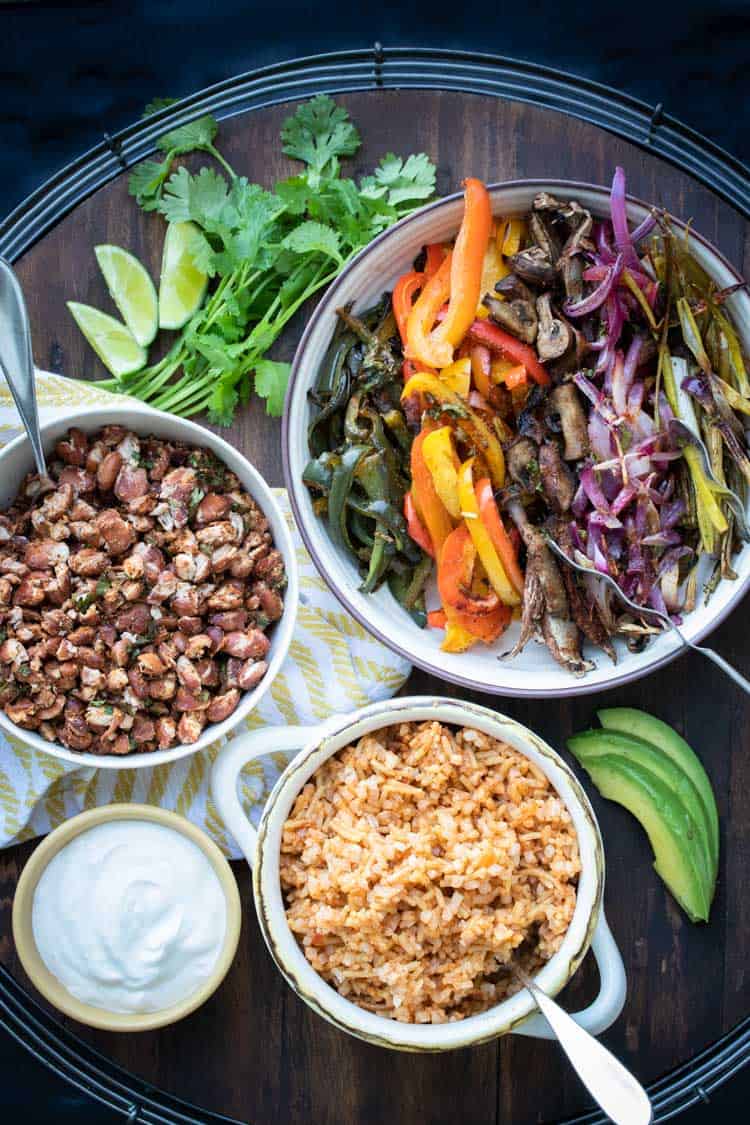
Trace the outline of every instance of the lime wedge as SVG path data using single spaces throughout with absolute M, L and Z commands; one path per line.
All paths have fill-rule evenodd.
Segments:
M 176 222 L 168 225 L 164 243 L 159 290 L 159 327 L 169 329 L 180 329 L 198 309 L 204 298 L 208 280 L 207 276 L 195 266 L 189 247 L 190 243 L 199 230 L 193 222 Z
M 143 265 L 130 253 L 118 246 L 105 244 L 95 247 L 95 254 L 113 301 L 138 344 L 146 348 L 156 336 L 158 325 L 157 294 L 151 278 Z
M 147 351 L 136 340 L 126 325 L 96 308 L 76 302 L 67 302 L 68 307 L 83 335 L 107 368 L 114 376 L 118 377 L 133 373 L 141 369 L 147 361 Z

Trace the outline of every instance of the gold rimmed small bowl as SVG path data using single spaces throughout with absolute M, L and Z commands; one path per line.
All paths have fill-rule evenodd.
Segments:
M 201 1006 L 216 990 L 226 975 L 237 951 L 241 925 L 241 903 L 235 878 L 227 861 L 217 846 L 202 830 L 180 815 L 154 806 L 135 804 L 117 804 L 86 811 L 65 822 L 48 835 L 36 849 L 24 867 L 14 897 L 12 915 L 12 929 L 16 950 L 25 972 L 39 993 L 63 1014 L 94 1028 L 117 1032 L 131 1032 L 153 1030 L 179 1021 Z M 166 827 L 180 834 L 197 846 L 208 860 L 220 883 L 226 905 L 226 923 L 223 945 L 212 971 L 199 987 L 179 1002 L 155 1011 L 132 1013 L 113 1012 L 77 999 L 47 967 L 40 954 L 34 937 L 32 916 L 35 892 L 42 875 L 53 858 L 76 837 L 99 825 L 117 821 L 146 821 Z

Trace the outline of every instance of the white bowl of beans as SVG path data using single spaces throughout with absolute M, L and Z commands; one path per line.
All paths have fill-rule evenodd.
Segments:
M 0 728 L 43 752 L 78 764 L 108 768 L 132 768 L 169 762 L 204 748 L 241 723 L 269 689 L 287 654 L 297 609 L 298 583 L 295 553 L 286 520 L 269 486 L 243 455 L 218 436 L 192 422 L 130 403 L 90 409 L 62 417 L 41 426 L 50 480 L 35 477 L 28 439 L 19 437 L 0 452 Z

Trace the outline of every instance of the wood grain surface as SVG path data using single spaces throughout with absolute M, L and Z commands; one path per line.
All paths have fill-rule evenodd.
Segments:
M 196 1014 L 162 1032 L 118 1037 L 73 1026 L 80 1036 L 135 1073 L 181 1097 L 255 1125 L 434 1125 L 551 1122 L 587 1109 L 588 1099 L 553 1044 L 509 1037 L 477 1049 L 423 1057 L 384 1051 L 343 1035 L 311 1013 L 283 982 L 265 949 L 255 919 L 247 867 L 234 865 L 245 909 L 243 931 L 235 964 L 219 992 Z M 646 1083 L 658 1078 L 733 1027 L 750 1009 L 750 714 L 745 698 L 720 672 L 696 656 L 685 656 L 649 678 L 616 691 L 575 701 L 523 701 L 473 696 L 418 671 L 409 679 L 408 692 L 475 698 L 528 724 L 560 750 L 568 733 L 590 724 L 597 704 L 641 706 L 671 723 L 699 750 L 715 787 L 722 824 L 722 854 L 717 897 L 709 926 L 692 926 L 675 906 L 652 869 L 649 846 L 642 831 L 624 810 L 599 798 L 586 783 L 603 830 L 607 860 L 606 912 L 627 967 L 628 996 L 624 1014 L 603 1038 Z M 452 93 L 379 91 L 343 96 L 365 140 L 351 171 L 364 173 L 384 152 L 426 151 L 437 163 L 439 193 L 456 190 L 467 173 L 493 181 L 542 176 L 608 184 L 616 162 L 626 167 L 629 191 L 693 222 L 733 263 L 748 273 L 747 227 L 740 216 L 691 179 L 631 145 L 592 126 L 552 112 L 517 103 Z M 93 254 L 94 244 L 111 241 L 131 249 L 158 276 L 164 220 L 138 212 L 122 176 L 78 207 L 17 263 L 29 305 L 37 364 L 70 376 L 96 378 L 102 370 L 66 312 L 68 298 L 110 307 Z M 268 186 L 293 168 L 279 153 L 278 130 L 290 106 L 279 106 L 223 122 L 220 143 L 236 169 Z M 279 425 L 253 403 L 241 415 L 228 436 L 276 486 L 282 483 Z M 33 844 L 0 853 L 0 957 L 26 985 L 9 934 L 13 887 Z M 718 650 L 746 671 L 747 602 L 712 637 Z M 591 956 L 561 997 L 568 1009 L 584 1006 L 595 994 L 597 975 Z M 276 349 L 280 358 L 290 358 L 304 320 L 300 315 Z

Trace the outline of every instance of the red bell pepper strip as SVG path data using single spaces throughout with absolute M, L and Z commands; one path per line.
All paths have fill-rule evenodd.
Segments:
M 427 554 L 434 559 L 435 553 L 430 536 L 418 516 L 412 493 L 408 491 L 404 498 L 404 517 L 406 521 L 408 533 L 414 542 Z
M 482 319 L 477 319 L 469 326 L 467 334 L 470 340 L 474 343 L 483 345 L 492 351 L 500 353 L 525 368 L 529 376 L 540 385 L 550 384 L 550 376 L 538 360 L 534 349 L 494 324 Z

